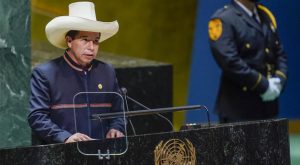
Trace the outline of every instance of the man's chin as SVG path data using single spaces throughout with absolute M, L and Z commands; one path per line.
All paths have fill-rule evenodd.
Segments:
M 91 63 L 93 59 L 88 59 L 90 60 L 85 60 L 81 62 L 82 67 L 83 66 L 87 66 L 91 64 L 89 63 Z
M 88 64 L 92 62 L 91 61 L 95 58 L 93 57 L 86 57 L 83 62 Z

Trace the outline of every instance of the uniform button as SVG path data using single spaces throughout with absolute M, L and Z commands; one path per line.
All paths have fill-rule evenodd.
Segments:
M 98 88 L 100 91 L 103 87 L 102 84 L 98 84 Z
M 247 87 L 245 86 L 241 89 L 246 92 L 247 91 Z
M 226 5 L 223 7 L 226 9 L 229 7 Z
M 265 48 L 265 51 L 268 55 L 270 51 L 268 48 Z
M 248 42 L 246 45 L 246 49 L 247 47 L 248 49 L 252 47 L 251 46 Z
M 275 43 L 277 46 L 279 43 L 278 39 Z

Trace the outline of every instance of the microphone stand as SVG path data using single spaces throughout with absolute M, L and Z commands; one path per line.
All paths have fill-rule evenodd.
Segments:
M 202 109 L 206 110 L 207 118 L 208 122 L 208 126 L 210 126 L 210 120 L 209 113 L 207 107 L 206 107 L 202 105 L 192 105 L 188 106 L 181 106 L 175 107 L 159 108 L 144 110 L 139 110 L 123 112 L 106 113 L 102 114 L 94 114 L 90 117 L 92 117 L 92 119 L 97 119 L 101 120 L 106 119 L 110 119 L 123 117 L 125 114 L 125 117 L 130 117 L 147 115 L 159 113 L 163 113 L 180 111 L 187 110 L 197 110 Z
M 126 109 L 125 109 L 128 113 L 129 109 L 127 99 L 129 96 L 127 96 L 127 89 L 125 88 L 121 88 L 121 91 L 123 95 L 125 102 L 126 107 L 125 105 Z M 136 135 L 136 132 L 132 122 L 131 119 L 128 119 L 130 125 L 132 129 L 134 135 Z
M 152 108 L 150 108 L 148 107 L 139 102 L 132 98 L 127 95 L 125 95 L 127 101 L 127 99 L 128 99 L 138 105 L 148 110 Z M 158 113 L 154 114 L 162 118 L 167 121 L 172 128 L 173 130 L 174 128 L 174 127 L 172 123 L 169 119 L 162 115 Z

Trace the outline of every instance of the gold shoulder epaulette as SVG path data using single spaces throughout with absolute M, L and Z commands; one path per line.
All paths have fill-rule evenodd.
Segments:
M 271 20 L 273 25 L 275 28 L 276 30 L 277 28 L 277 23 L 275 17 L 269 9 L 262 5 L 258 5 L 258 8 L 263 11 L 268 15 Z

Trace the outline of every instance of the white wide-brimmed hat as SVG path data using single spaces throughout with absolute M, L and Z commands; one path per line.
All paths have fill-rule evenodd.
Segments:
M 67 46 L 65 39 L 66 33 L 71 30 L 86 31 L 93 32 L 97 32 L 101 33 L 99 43 L 111 37 L 116 34 L 119 28 L 119 25 L 117 21 L 109 22 L 105 22 L 97 21 L 96 17 L 94 4 L 91 2 L 76 2 L 69 5 L 69 16 L 60 16 L 55 18 L 49 22 L 46 26 L 45 30 L 47 38 L 51 44 L 59 48 L 65 49 Z

